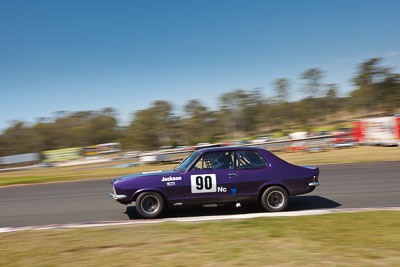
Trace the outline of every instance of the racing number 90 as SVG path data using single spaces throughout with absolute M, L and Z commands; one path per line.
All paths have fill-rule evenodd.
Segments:
M 210 190 L 212 187 L 212 181 L 211 176 L 197 176 L 196 179 L 196 189 L 199 190 L 203 190 L 203 188 L 207 190 Z
M 216 192 L 217 190 L 217 185 L 216 174 L 196 174 L 190 176 L 191 188 L 191 193 L 207 193 Z

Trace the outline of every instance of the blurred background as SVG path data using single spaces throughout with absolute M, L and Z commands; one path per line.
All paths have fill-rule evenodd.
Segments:
M 131 266 L 133 261 L 138 266 L 286 266 L 291 265 L 400 266 L 400 239 L 394 233 L 400 229 L 400 145 L 400 1 L 396 0 L 282 0 L 278 1 L 254 0 L 172 0 L 166 1 L 110 0 L 0 0 L 0 266 Z M 161 220 L 169 223 L 145 224 L 132 206 L 122 206 L 109 197 L 111 179 L 123 175 L 174 168 L 179 161 L 198 148 L 228 145 L 257 146 L 270 150 L 291 164 L 319 166 L 321 185 L 311 194 L 291 197 L 287 214 L 340 213 L 325 215 L 263 218 L 201 222 L 196 220 L 216 218 L 212 215 L 267 216 L 256 204 L 237 207 L 171 209 Z M 178 217 L 195 217 L 196 223 L 177 222 Z M 128 226 L 105 226 L 116 222 L 141 224 Z M 382 211 L 351 213 L 347 211 L 375 209 Z M 99 229 L 68 229 L 94 226 Z
M 400 112 L 399 36 L 396 31 L 399 25 L 398 11 L 399 1 L 323 1 L 282 1 L 278 2 L 256 1 L 246 4 L 242 1 L 208 1 L 196 2 L 178 1 L 158 2 L 120 1 L 116 3 L 105 1 L 72 1 L 56 3 L 52 1 L 3 1 L 0 5 L 1 42 L 0 47 L 0 86 L 1 94 L 0 117 L 0 169 L 43 161 L 48 163 L 115 153 L 111 158 L 136 157 L 149 151 L 180 152 L 211 145 L 261 145 L 276 151 L 322 151 L 327 148 L 370 144 L 396 146 L 399 139 L 399 121 L 395 114 Z

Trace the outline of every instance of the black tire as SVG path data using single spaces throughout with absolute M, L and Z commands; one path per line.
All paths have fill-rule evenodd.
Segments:
M 285 210 L 288 204 L 288 195 L 285 189 L 279 186 L 271 186 L 264 191 L 261 197 L 261 204 L 263 208 L 267 211 L 272 212 L 277 212 Z
M 139 215 L 142 217 L 147 219 L 156 218 L 161 215 L 164 210 L 165 205 L 163 197 L 158 193 L 154 192 L 142 192 L 138 197 L 136 201 L 136 209 Z

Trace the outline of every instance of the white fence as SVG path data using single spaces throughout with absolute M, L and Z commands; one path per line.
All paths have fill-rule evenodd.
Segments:
M 26 153 L 28 154 L 23 154 L 8 156 L 0 157 L 0 165 L 14 164 L 16 163 L 29 162 L 36 161 L 40 160 L 40 154 L 38 153 Z

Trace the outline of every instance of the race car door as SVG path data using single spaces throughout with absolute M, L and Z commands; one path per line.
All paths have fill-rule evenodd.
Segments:
M 236 156 L 237 182 L 237 201 L 249 199 L 258 196 L 258 191 L 260 187 L 271 179 L 270 174 L 271 176 L 269 165 L 268 163 L 258 152 L 249 150 L 238 150 Z
M 234 168 L 234 151 L 214 151 L 205 153 L 185 175 L 185 202 L 190 203 L 194 203 L 196 202 L 204 204 L 211 203 L 221 203 L 235 201 L 236 185 L 236 180 L 237 172 Z

